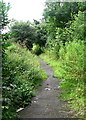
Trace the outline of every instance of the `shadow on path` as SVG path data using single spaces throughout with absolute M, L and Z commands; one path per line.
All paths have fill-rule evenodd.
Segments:
M 39 58 L 38 58 L 42 69 L 45 71 L 48 77 L 47 80 L 43 81 L 42 86 L 39 87 L 37 92 L 37 96 L 32 99 L 32 101 L 31 106 L 28 106 L 23 110 L 19 112 L 20 118 L 68 118 L 67 112 L 65 110 L 65 103 L 58 98 L 59 94 L 59 90 L 58 85 L 59 87 L 59 81 L 58 79 L 53 77 L 53 72 L 51 68 L 43 61 Z

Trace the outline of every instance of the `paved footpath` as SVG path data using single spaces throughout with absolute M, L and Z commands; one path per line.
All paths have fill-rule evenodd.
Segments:
M 41 67 L 46 73 L 48 77 L 47 80 L 43 81 L 42 86 L 39 87 L 37 93 L 36 97 L 33 98 L 32 101 L 31 105 L 26 107 L 26 108 L 19 112 L 20 118 L 23 118 L 23 119 L 24 120 L 24 118 L 63 118 L 68 118 L 67 111 L 66 113 L 65 107 L 65 103 L 59 99 L 59 90 L 58 85 L 59 87 L 59 81 L 58 79 L 53 77 L 53 72 L 51 68 L 46 63 L 40 59 L 39 60 Z

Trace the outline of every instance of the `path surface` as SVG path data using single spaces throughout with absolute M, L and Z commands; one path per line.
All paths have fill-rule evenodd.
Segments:
M 45 71 L 48 76 L 48 79 L 44 81 L 43 80 L 42 86 L 40 86 L 37 92 L 37 96 L 33 98 L 31 105 L 32 106 L 28 106 L 23 110 L 19 112 L 20 118 L 68 118 L 67 113 L 65 110 L 65 102 L 64 104 L 61 100 L 60 101 L 58 97 L 59 95 L 59 90 L 58 85 L 59 87 L 59 81 L 58 79 L 53 77 L 53 72 L 51 68 L 43 61 L 40 59 L 39 58 L 40 65 L 41 63 L 41 68 Z

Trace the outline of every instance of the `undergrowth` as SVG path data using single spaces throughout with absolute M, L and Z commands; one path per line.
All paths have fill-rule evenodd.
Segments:
M 45 79 L 46 79 L 46 75 L 45 75 L 44 71 L 41 70 L 37 59 L 36 56 L 32 55 L 29 51 L 24 48 L 23 48 L 16 44 L 12 44 L 10 47 L 9 45 L 5 51 L 5 55 L 4 58 L 6 58 L 2 60 L 3 64 L 2 75 L 3 79 L 2 80 L 2 95 L 3 99 L 2 106 L 2 120 L 16 120 L 17 118 L 17 111 L 19 108 L 23 108 L 31 103 L 31 100 L 34 95 L 35 97 L 35 91 L 38 86 L 39 86 L 41 81 Z
M 65 46 L 61 45 L 59 52 L 59 59 L 55 59 L 55 57 L 53 57 L 52 51 L 48 51 L 41 55 L 39 56 L 43 59 L 52 67 L 54 72 L 54 76 L 59 77 L 57 78 L 61 79 L 60 85 L 61 93 L 60 95 L 63 100 L 64 98 L 64 101 L 67 101 L 69 106 L 74 112 L 75 113 L 73 117 L 83 117 L 84 115 L 84 81 L 83 77 L 85 76 L 83 76 L 84 70 L 84 43 L 83 41 L 75 40 L 77 41 L 67 42 Z

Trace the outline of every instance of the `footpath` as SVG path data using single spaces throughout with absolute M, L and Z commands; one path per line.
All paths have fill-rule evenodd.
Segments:
M 33 98 L 32 101 L 31 105 L 26 107 L 26 108 L 19 112 L 20 119 L 23 120 L 27 118 L 68 118 L 67 112 L 66 110 L 65 103 L 59 99 L 59 91 L 60 93 L 59 87 L 59 83 L 60 81 L 56 78 L 53 77 L 53 72 L 50 66 L 48 65 L 43 61 L 39 58 L 39 60 L 41 67 L 46 73 L 48 77 L 46 81 L 45 79 L 42 83 L 42 84 L 43 85 L 38 88 L 36 97 Z

